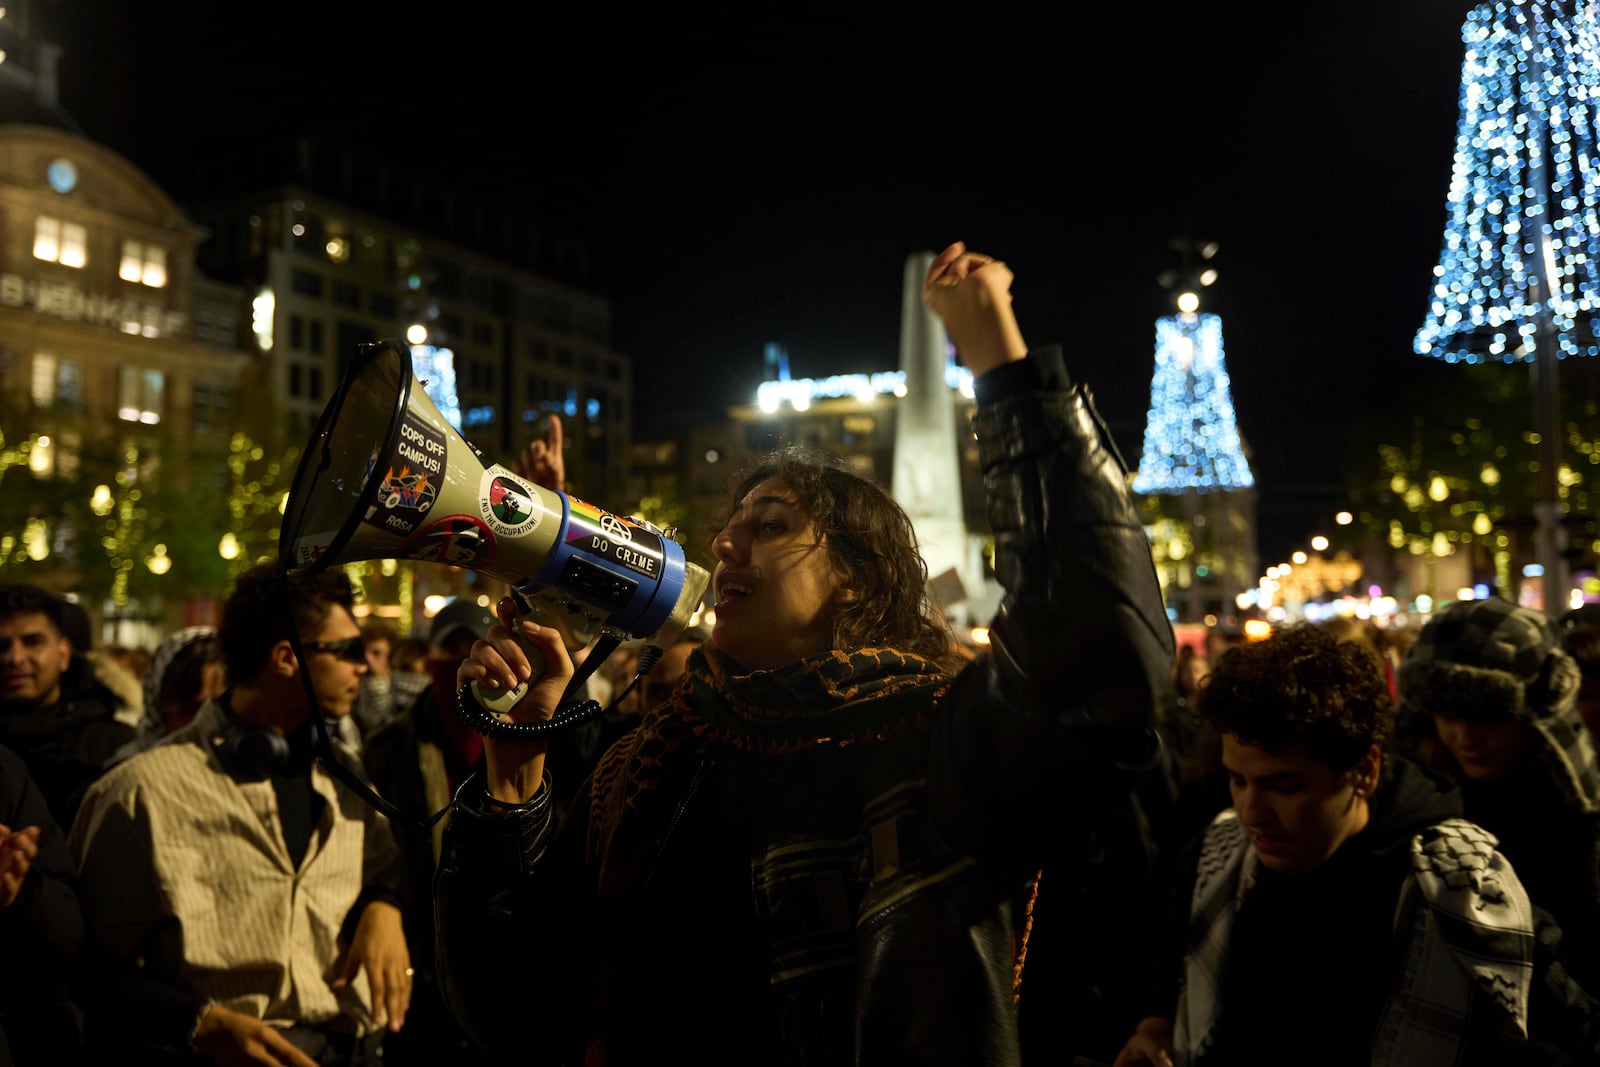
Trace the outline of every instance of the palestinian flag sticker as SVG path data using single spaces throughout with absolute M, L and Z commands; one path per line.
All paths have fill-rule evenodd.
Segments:
M 517 536 L 529 533 L 538 527 L 542 512 L 533 490 L 520 479 L 501 467 L 493 466 L 486 469 L 480 483 L 479 506 L 481 517 L 490 530 L 501 536 Z

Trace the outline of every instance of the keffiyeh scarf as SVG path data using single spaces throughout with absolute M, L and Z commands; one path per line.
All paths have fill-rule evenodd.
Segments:
M 679 773 L 692 773 L 693 755 L 703 746 L 779 755 L 887 741 L 927 729 L 929 712 L 948 689 L 952 677 L 932 660 L 890 649 L 831 650 L 780 669 L 745 672 L 714 647 L 697 649 L 670 701 L 644 714 L 639 725 L 602 756 L 593 775 L 590 792 L 589 849 L 591 861 L 599 864 L 601 893 L 621 893 L 644 860 L 640 825 L 644 799 Z

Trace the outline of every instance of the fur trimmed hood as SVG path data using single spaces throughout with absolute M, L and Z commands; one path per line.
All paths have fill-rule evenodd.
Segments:
M 144 714 L 145 708 L 142 681 L 103 650 L 91 649 L 81 654 L 89 665 L 93 680 L 103 687 L 114 700 L 115 716 L 120 722 L 137 727 Z
M 1581 677 L 1576 661 L 1558 647 L 1546 654 L 1535 674 L 1525 678 L 1498 668 L 1445 659 L 1408 656 L 1397 671 L 1402 704 L 1412 712 L 1437 713 L 1468 721 L 1491 721 L 1509 718 L 1550 718 L 1574 708 Z
M 1600 778 L 1594 747 L 1577 711 L 1577 695 L 1582 676 L 1575 660 L 1563 649 L 1555 623 L 1544 614 L 1497 599 L 1453 602 L 1436 613 L 1421 631 L 1397 673 L 1401 705 L 1414 735 L 1433 734 L 1432 714 L 1468 721 L 1524 720 L 1535 730 L 1541 761 L 1550 769 L 1568 803 L 1587 811 L 1600 809 Z

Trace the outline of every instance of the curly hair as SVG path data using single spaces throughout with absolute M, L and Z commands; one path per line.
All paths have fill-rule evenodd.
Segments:
M 1308 755 L 1340 772 L 1349 771 L 1374 744 L 1386 750 L 1394 734 L 1396 714 L 1381 667 L 1372 653 L 1308 624 L 1280 631 L 1264 642 L 1232 648 L 1220 658 L 1196 697 L 1196 712 L 1219 731 L 1278 754 L 1293 745 L 1301 745 Z
M 733 509 L 758 484 L 770 478 L 780 479 L 797 493 L 847 587 L 868 593 L 837 609 L 833 622 L 833 647 L 843 650 L 871 647 L 889 647 L 925 657 L 953 670 L 962 660 L 955 654 L 952 634 L 927 597 L 927 567 L 919 551 L 915 531 L 907 514 L 882 486 L 850 470 L 839 457 L 814 449 L 789 447 L 768 454 L 736 476 L 732 484 Z
M 319 630 L 335 606 L 352 610 L 356 595 L 349 577 L 340 569 L 332 568 L 281 576 L 274 562 L 253 565 L 237 578 L 234 589 L 223 606 L 218 638 L 230 683 L 247 682 L 259 675 L 274 644 L 289 639 L 291 619 L 296 633 L 306 640 Z

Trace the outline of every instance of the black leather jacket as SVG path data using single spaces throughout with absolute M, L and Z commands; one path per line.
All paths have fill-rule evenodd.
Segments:
M 554 827 L 548 803 L 497 815 L 485 812 L 481 783 L 469 780 L 458 795 L 435 888 L 440 974 L 454 1012 L 477 1041 L 529 1063 L 1009 1064 L 1018 1062 L 1013 972 L 1019 922 L 1013 907 L 1034 872 L 1071 861 L 1058 851 L 1105 797 L 1124 792 L 1156 755 L 1155 717 L 1166 698 L 1173 644 L 1143 529 L 1130 499 L 1123 464 L 1085 389 L 1069 384 L 1058 350 L 1051 347 L 982 377 L 975 420 L 1004 599 L 991 628 L 991 651 L 962 670 L 920 734 L 899 744 L 831 752 L 804 760 L 702 750 L 693 773 L 662 790 L 656 860 L 619 898 L 602 899 L 584 862 L 585 811 Z

